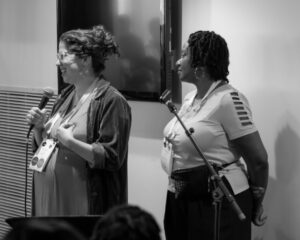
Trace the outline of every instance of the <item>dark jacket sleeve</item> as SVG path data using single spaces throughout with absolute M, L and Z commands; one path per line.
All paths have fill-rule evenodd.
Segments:
M 93 146 L 95 165 L 88 165 L 88 187 L 89 209 L 89 214 L 104 214 L 108 209 L 120 204 L 126 204 L 128 200 L 127 172 L 128 143 L 131 124 L 131 112 L 130 107 L 127 102 L 114 88 L 107 85 L 98 97 L 92 100 L 88 111 L 87 140 Z
M 129 106 L 126 100 L 121 96 L 117 93 L 112 90 L 108 92 L 103 100 L 102 109 L 98 113 L 98 121 L 97 122 L 98 126 L 97 139 L 92 143 L 94 156 L 94 165 L 89 167 L 108 170 L 112 171 L 120 169 L 124 162 L 127 157 L 128 149 L 128 142 L 130 133 L 131 121 L 131 111 Z

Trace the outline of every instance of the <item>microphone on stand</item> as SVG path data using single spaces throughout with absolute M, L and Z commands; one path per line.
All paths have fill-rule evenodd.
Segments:
M 177 111 L 176 107 L 171 100 L 171 91 L 168 89 L 166 89 L 162 94 L 159 99 L 161 103 L 162 103 L 166 104 L 170 111 L 171 112 L 173 113 Z
M 41 111 L 47 104 L 49 100 L 54 94 L 54 93 L 53 89 L 49 88 L 45 88 L 43 91 L 43 95 L 38 106 L 38 107 Z M 30 133 L 34 126 L 32 123 L 29 127 L 27 134 L 27 138 L 29 138 Z
M 205 156 L 199 148 L 194 139 L 192 135 L 195 131 L 194 128 L 187 129 L 181 118 L 178 116 L 176 106 L 171 102 L 170 97 L 171 91 L 167 89 L 163 93 L 160 98 L 160 102 L 166 104 L 169 109 L 175 116 L 178 120 L 179 122 L 182 126 L 187 136 L 188 137 L 200 156 L 203 160 L 205 164 L 208 168 L 211 175 L 211 179 L 217 184 L 217 188 L 216 189 L 213 193 L 214 202 L 215 202 L 219 201 L 222 196 L 225 195 L 225 196 L 231 205 L 233 209 L 237 214 L 240 220 L 244 221 L 246 217 L 240 208 L 235 199 L 233 195 L 231 194 L 221 178 L 215 170 L 211 164 L 206 158 Z M 218 223 L 219 219 L 216 219 L 216 223 Z M 217 227 L 214 228 L 217 229 Z
M 172 92 L 168 89 L 166 89 L 162 94 L 159 99 L 161 103 L 165 103 L 167 99 L 168 97 L 169 99 L 169 97 L 171 93 Z

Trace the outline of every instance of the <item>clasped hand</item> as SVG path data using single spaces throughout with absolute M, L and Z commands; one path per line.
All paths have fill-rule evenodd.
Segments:
M 57 130 L 56 135 L 57 140 L 62 144 L 67 147 L 69 147 L 70 141 L 71 140 L 74 138 L 73 134 L 73 130 L 75 126 L 75 124 L 73 123 L 65 123 L 61 125 L 60 126 Z
M 257 226 L 261 226 L 264 225 L 267 219 L 267 217 L 268 216 L 264 215 L 264 211 L 263 206 L 262 204 L 258 204 L 256 207 L 254 203 L 252 214 L 252 220 L 253 224 Z
M 28 112 L 26 116 L 26 120 L 29 126 L 30 125 L 34 125 L 34 128 L 38 129 L 42 129 L 44 126 L 44 124 L 48 117 L 48 113 L 46 109 L 42 109 L 41 111 L 38 107 L 32 107 Z

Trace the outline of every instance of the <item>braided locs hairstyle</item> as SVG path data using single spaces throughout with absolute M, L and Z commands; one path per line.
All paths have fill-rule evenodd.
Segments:
M 124 205 L 113 208 L 104 215 L 96 225 L 94 228 L 94 231 L 90 240 L 154 240 L 160 240 L 160 229 L 157 223 L 151 214 L 147 212 L 136 206 Z
M 63 42 L 67 45 L 68 49 L 71 53 L 75 53 L 79 58 L 85 58 L 91 55 L 93 69 L 96 75 L 100 75 L 105 68 L 105 62 L 109 56 L 114 55 L 119 55 L 119 48 L 113 37 L 111 33 L 105 30 L 105 29 L 102 25 L 98 25 L 88 29 L 77 29 L 71 30 L 66 32 L 61 35 L 59 40 Z
M 229 73 L 228 69 L 229 63 L 229 52 L 226 41 L 219 35 L 212 31 L 198 31 L 190 34 L 188 41 L 189 46 L 191 55 L 191 65 L 193 68 L 200 67 L 206 67 L 210 76 L 215 80 L 219 80 L 220 79 L 224 80 L 228 82 L 227 77 Z

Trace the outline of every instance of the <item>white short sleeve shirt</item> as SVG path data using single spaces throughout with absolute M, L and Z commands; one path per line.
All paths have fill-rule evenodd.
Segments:
M 238 138 L 257 131 L 253 121 L 251 111 L 247 100 L 244 95 L 235 89 L 230 84 L 225 84 L 213 90 L 203 98 L 200 103 L 193 106 L 192 104 L 196 95 L 196 90 L 188 93 L 178 114 L 184 123 L 187 129 L 192 130 L 192 136 L 198 146 L 208 161 L 220 164 L 224 164 L 233 162 L 239 160 L 241 156 L 231 141 Z M 189 139 L 179 121 L 174 117 L 166 126 L 164 130 L 164 138 L 172 147 L 172 153 L 173 163 L 172 170 L 189 168 L 205 164 L 203 160 Z M 249 187 L 245 170 L 240 162 L 227 166 L 220 174 L 224 175 L 230 183 L 235 194 L 244 191 Z

